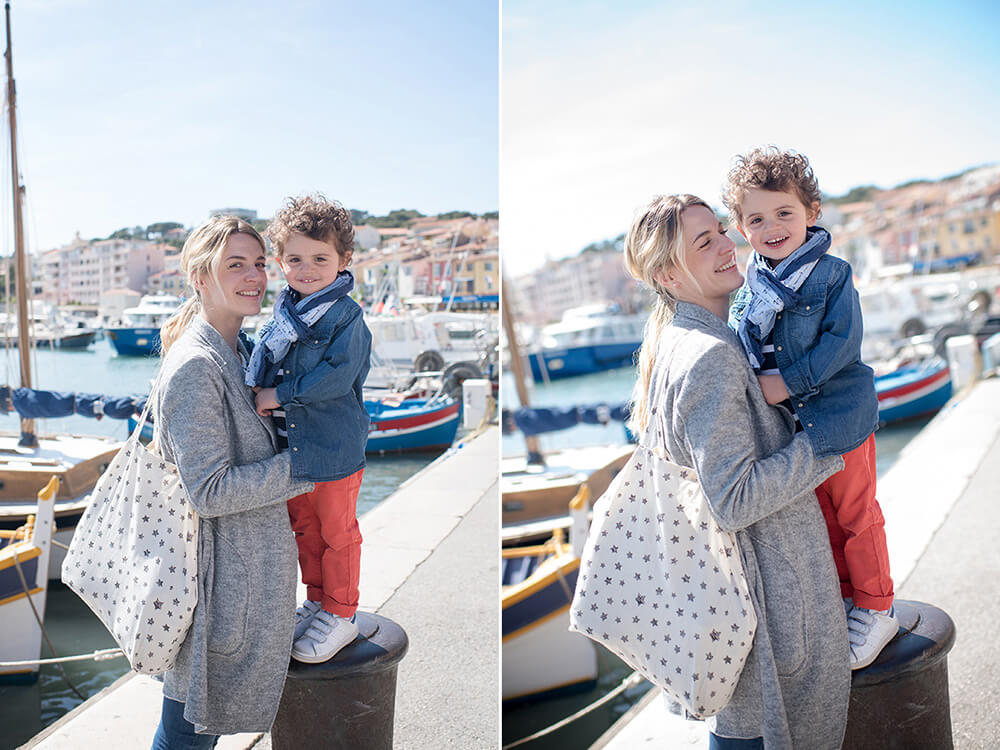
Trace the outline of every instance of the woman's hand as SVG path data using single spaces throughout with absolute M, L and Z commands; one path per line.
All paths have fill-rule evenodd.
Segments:
M 771 405 L 775 405 L 782 402 L 790 397 L 785 384 L 780 374 L 773 374 L 769 375 L 758 375 L 758 380 L 766 402 Z
M 263 417 L 271 415 L 271 410 L 280 408 L 280 404 L 276 399 L 276 388 L 255 388 L 255 403 L 257 414 Z

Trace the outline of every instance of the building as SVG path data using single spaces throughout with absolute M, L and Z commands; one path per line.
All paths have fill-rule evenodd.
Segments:
M 41 259 L 42 298 L 56 305 L 71 303 L 90 305 L 99 305 L 102 292 L 113 289 L 126 288 L 142 293 L 148 291 L 148 277 L 164 270 L 164 257 L 169 246 L 145 240 L 114 239 L 88 242 L 78 239 L 69 245 L 43 253 Z

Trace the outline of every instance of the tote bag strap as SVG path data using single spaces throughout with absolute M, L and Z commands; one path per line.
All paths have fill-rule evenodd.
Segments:
M 138 441 L 154 400 L 158 395 L 158 391 L 163 375 L 162 362 L 155 379 L 151 387 L 143 409 L 137 425 L 128 439 Z M 154 437 L 147 448 L 150 452 L 157 453 L 157 438 L 155 426 L 154 427 Z
M 666 447 L 665 440 L 657 442 L 655 433 L 653 416 L 650 409 L 649 419 L 639 443 L 652 450 L 660 452 L 661 457 L 675 464 Z M 647 395 L 651 408 L 654 401 L 654 395 L 657 391 L 660 371 L 659 362 L 662 360 L 658 357 L 657 362 L 654 366 L 650 378 L 650 384 Z M 665 360 L 669 360 L 675 351 L 678 343 L 676 340 Z

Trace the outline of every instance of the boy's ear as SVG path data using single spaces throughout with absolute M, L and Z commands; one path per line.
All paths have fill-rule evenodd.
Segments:
M 820 207 L 820 201 L 814 201 L 811 206 L 807 214 L 807 225 L 812 226 L 817 221 Z

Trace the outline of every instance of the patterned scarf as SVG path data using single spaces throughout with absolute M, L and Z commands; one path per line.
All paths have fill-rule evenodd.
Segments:
M 350 293 L 354 286 L 354 279 L 350 271 L 340 271 L 330 285 L 304 298 L 297 292 L 287 285 L 280 292 L 275 303 L 273 315 L 274 324 L 264 332 L 254 347 L 246 372 L 245 383 L 250 386 L 262 385 L 268 367 L 282 361 L 295 341 L 309 335 L 310 328 L 340 299 Z
M 798 303 L 799 297 L 798 291 L 821 257 L 830 249 L 831 237 L 825 229 L 816 226 L 807 228 L 806 241 L 772 270 L 762 256 L 754 252 L 747 265 L 746 280 L 751 292 L 751 299 L 738 326 L 738 334 L 753 368 L 759 371 L 763 361 L 762 346 L 773 330 L 777 313 Z

